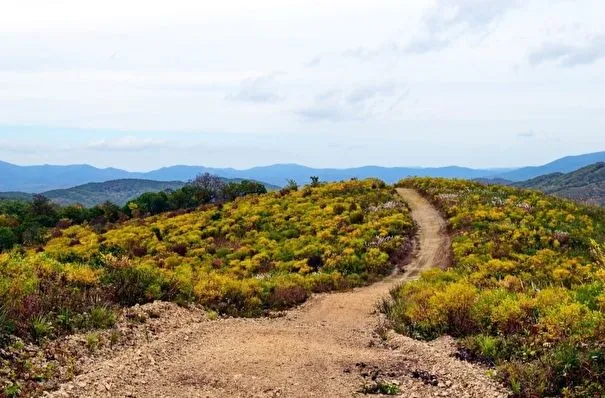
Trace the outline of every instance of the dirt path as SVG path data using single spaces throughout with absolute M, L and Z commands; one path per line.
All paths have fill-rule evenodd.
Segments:
M 363 395 L 358 392 L 371 375 L 380 372 L 400 384 L 401 395 L 413 397 L 436 396 L 469 396 L 485 397 L 500 396 L 501 392 L 484 374 L 484 370 L 451 358 L 452 346 L 449 338 L 427 343 L 391 334 L 386 343 L 376 344 L 379 340 L 374 332 L 380 318 L 374 313 L 377 301 L 388 294 L 389 289 L 406 280 L 417 276 L 423 268 L 443 265 L 449 252 L 449 241 L 445 231 L 445 222 L 431 205 L 413 190 L 399 189 L 399 193 L 408 203 L 419 226 L 419 249 L 405 273 L 388 278 L 371 286 L 346 292 L 315 296 L 302 307 L 288 312 L 284 318 L 232 319 L 194 322 L 159 334 L 148 342 L 119 353 L 110 359 L 91 362 L 83 374 L 57 392 L 54 396 L 105 397 L 347 397 Z M 434 380 L 422 380 L 423 372 L 434 376 Z

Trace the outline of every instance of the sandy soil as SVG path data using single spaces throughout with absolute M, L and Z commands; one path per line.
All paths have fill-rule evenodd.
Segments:
M 400 396 L 413 397 L 439 396 L 466 397 L 506 397 L 506 392 L 486 376 L 486 369 L 453 358 L 453 345 L 451 339 L 443 338 L 430 343 L 417 341 L 389 332 L 387 341 L 378 338 L 376 331 L 381 318 L 376 312 L 376 302 L 387 296 L 390 289 L 418 275 L 420 271 L 429 267 L 447 266 L 450 251 L 445 222 L 431 205 L 413 190 L 399 189 L 398 193 L 406 200 L 419 227 L 417 252 L 404 272 L 367 287 L 345 292 L 314 296 L 304 305 L 278 318 L 197 320 L 155 334 L 152 339 L 115 353 L 109 358 L 100 358 L 87 364 L 83 373 L 51 396 L 104 397 L 351 397 L 364 395 L 360 391 L 365 384 L 372 384 L 372 379 L 385 380 L 399 386 Z

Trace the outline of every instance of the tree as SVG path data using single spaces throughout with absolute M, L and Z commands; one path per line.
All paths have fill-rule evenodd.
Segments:
M 6 227 L 0 227 L 0 252 L 7 250 L 13 247 L 14 244 L 17 243 L 17 238 L 13 231 L 10 228 Z
M 263 194 L 267 192 L 266 187 L 262 184 L 255 181 L 243 180 L 238 183 L 237 182 L 233 182 L 226 184 L 223 188 L 223 198 L 227 200 L 234 200 L 235 198 L 252 194 Z
M 29 215 L 30 221 L 39 223 L 40 225 L 48 227 L 55 225 L 58 220 L 57 206 L 53 204 L 49 199 L 42 195 L 35 195 L 32 200 L 29 207 Z
M 312 176 L 310 177 L 311 181 L 311 185 L 312 187 L 316 187 L 320 185 L 319 181 L 319 177 L 317 176 Z
M 298 183 L 293 179 L 288 179 L 287 182 L 286 189 L 293 191 L 297 191 L 298 189 Z
M 164 192 L 148 192 L 143 194 L 136 199 L 136 203 L 143 212 L 152 214 L 152 215 L 160 213 L 169 209 L 168 198 L 167 194 Z
M 210 201 L 214 201 L 223 200 L 222 195 L 225 184 L 223 180 L 219 177 L 208 173 L 199 174 L 195 179 L 190 182 L 190 185 L 197 188 L 202 190 L 199 192 L 208 192 L 211 198 Z

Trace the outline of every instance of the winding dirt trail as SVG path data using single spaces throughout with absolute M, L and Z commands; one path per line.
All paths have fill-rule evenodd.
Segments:
M 150 341 L 116 354 L 113 358 L 93 362 L 72 382 L 62 387 L 54 396 L 107 397 L 341 397 L 363 396 L 359 391 L 370 375 L 368 370 L 385 372 L 400 385 L 401 396 L 417 397 L 432 396 L 474 396 L 481 397 L 504 396 L 500 389 L 484 375 L 485 370 L 452 358 L 451 339 L 444 338 L 431 343 L 421 342 L 391 333 L 387 343 L 375 344 L 379 341 L 374 331 L 380 319 L 374 309 L 378 300 L 386 296 L 391 288 L 418 275 L 420 271 L 429 267 L 446 265 L 449 251 L 449 239 L 445 231 L 445 222 L 431 205 L 413 190 L 399 189 L 398 193 L 406 200 L 419 227 L 418 250 L 405 272 L 369 286 L 346 292 L 315 296 L 300 308 L 290 311 L 282 318 L 203 320 L 158 334 Z M 429 383 L 418 378 L 417 370 L 433 374 L 439 382 Z

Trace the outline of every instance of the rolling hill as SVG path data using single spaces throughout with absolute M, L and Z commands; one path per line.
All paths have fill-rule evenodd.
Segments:
M 538 190 L 561 197 L 572 199 L 583 203 L 590 204 L 605 205 L 605 162 L 600 162 L 582 168 L 570 173 L 553 173 L 541 176 L 525 181 L 512 184 L 517 187 Z
M 167 190 L 175 190 L 184 186 L 186 182 L 180 181 L 161 181 L 138 179 L 120 179 L 97 183 L 89 183 L 69 188 L 46 191 L 40 193 L 54 202 L 62 205 L 79 204 L 89 207 L 109 201 L 118 205 L 122 205 L 146 192 L 159 192 Z M 33 197 L 33 193 L 17 192 L 0 192 L 0 200 L 29 200 Z M 269 191 L 278 189 L 278 187 L 270 184 L 264 184 Z M 241 181 L 241 179 L 222 179 L 226 182 L 234 182 Z
M 134 179 L 123 179 L 119 180 L 114 180 L 101 183 L 89 183 L 71 188 L 48 191 L 42 194 L 54 202 L 63 205 L 73 204 L 78 203 L 88 207 L 108 201 L 120 205 L 122 205 L 146 192 L 159 192 L 167 190 L 175 190 L 183 187 L 186 183 L 179 181 L 158 181 Z

